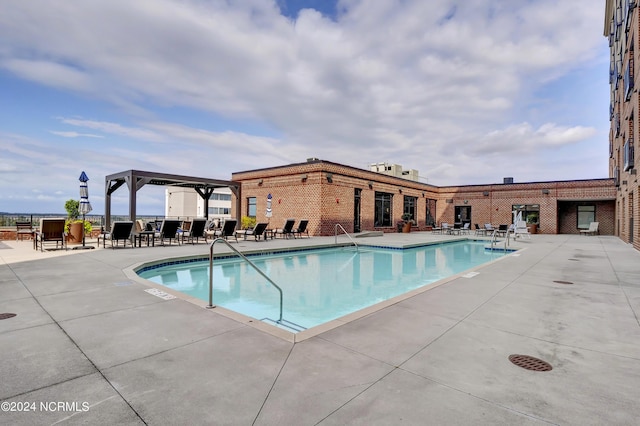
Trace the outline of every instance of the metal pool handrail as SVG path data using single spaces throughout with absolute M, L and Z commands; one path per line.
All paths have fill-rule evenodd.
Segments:
M 219 242 L 222 242 L 230 248 L 234 252 L 244 260 L 274 287 L 279 291 L 280 299 L 279 322 L 283 321 L 283 293 L 280 287 L 277 285 L 251 261 L 244 255 L 230 244 L 228 241 L 223 238 L 217 238 L 210 243 L 209 264 L 209 303 L 206 307 L 210 309 L 215 307 L 212 302 L 213 296 L 213 255 L 214 245 Z
M 341 224 L 337 223 L 336 222 L 334 229 L 334 243 L 337 244 L 337 240 L 338 228 L 340 228 L 343 232 L 351 241 L 355 246 L 357 251 L 359 251 L 359 247 L 357 243 L 354 241 Z

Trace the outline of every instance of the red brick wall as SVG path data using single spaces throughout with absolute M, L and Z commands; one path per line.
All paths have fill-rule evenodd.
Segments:
M 258 222 L 264 220 L 267 193 L 273 194 L 273 216 L 270 221 L 273 227 L 281 228 L 287 218 L 310 219 L 309 228 L 311 235 L 334 235 L 335 223 L 339 223 L 349 232 L 353 232 L 354 200 L 354 188 L 361 188 L 361 231 L 380 230 L 387 232 L 396 232 L 395 223 L 401 219 L 405 195 L 417 197 L 417 229 L 425 229 L 426 211 L 426 199 L 437 199 L 436 221 L 453 223 L 455 206 L 471 206 L 471 223 L 512 224 L 512 206 L 520 204 L 540 204 L 540 232 L 550 234 L 565 232 L 564 224 L 571 223 L 571 218 L 559 215 L 558 201 L 597 201 L 601 234 L 613 234 L 615 208 L 614 201 L 616 194 L 612 179 L 460 186 L 452 187 L 437 187 L 325 161 L 315 161 L 272 168 L 234 173 L 231 179 L 242 183 L 242 215 L 246 214 L 246 198 L 252 196 L 257 197 Z M 393 194 L 392 226 L 383 228 L 373 227 L 375 191 Z M 327 174 L 331 175 L 332 183 L 327 180 Z M 576 232 L 567 228 L 566 232 Z

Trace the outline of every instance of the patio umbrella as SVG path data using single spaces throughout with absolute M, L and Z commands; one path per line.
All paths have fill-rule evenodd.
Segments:
M 271 207 L 272 203 L 272 194 L 269 193 L 267 197 L 267 204 L 265 216 L 268 218 L 272 217 L 272 211 Z
M 92 211 L 92 207 L 89 201 L 88 188 L 87 182 L 89 179 L 83 170 L 79 178 L 80 182 L 80 194 L 79 211 L 82 215 L 83 219 L 83 235 L 82 248 L 93 248 L 92 246 L 90 247 L 85 246 L 85 236 L 84 227 L 85 215 Z

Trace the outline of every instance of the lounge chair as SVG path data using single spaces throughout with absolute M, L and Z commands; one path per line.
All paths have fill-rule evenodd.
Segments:
M 37 251 L 39 244 L 41 251 L 44 251 L 44 244 L 56 242 L 56 249 L 58 248 L 58 244 L 60 244 L 62 248 L 67 249 L 66 243 L 65 224 L 65 218 L 41 218 L 40 223 L 40 228 L 36 235 L 34 242 L 34 247 Z
M 19 237 L 22 241 L 25 235 L 33 236 L 34 231 L 32 225 L 33 224 L 29 221 L 17 221 L 16 224 L 16 241 L 18 241 Z
M 599 222 L 591 222 L 588 229 L 584 230 L 580 230 L 580 233 L 583 235 L 595 235 L 599 232 L 598 231 Z
M 99 239 L 102 238 L 103 242 L 103 248 L 106 248 L 106 241 L 110 240 L 112 249 L 114 249 L 118 245 L 118 241 L 122 241 L 125 249 L 128 241 L 133 249 L 133 244 L 131 238 L 131 234 L 134 226 L 134 222 L 130 221 L 115 221 L 112 226 L 110 233 L 101 234 L 98 239 L 98 246 L 99 244 Z
M 296 229 L 292 230 L 292 232 L 295 238 L 296 233 L 301 239 L 303 233 L 305 233 L 309 239 L 311 237 L 310 236 L 307 228 L 309 220 L 301 220 L 300 223 Z
M 295 219 L 287 219 L 283 228 L 281 229 L 276 229 L 274 232 L 274 236 L 281 235 L 285 238 L 289 238 L 290 235 L 294 237 L 295 239 L 295 235 L 293 233 L 293 227 L 295 223 Z
M 207 222 L 206 219 L 201 218 L 197 218 L 192 220 L 190 224 L 189 229 L 183 229 L 182 236 L 183 244 L 185 239 L 193 244 L 195 238 L 195 242 L 199 242 L 199 238 L 205 238 L 206 242 L 205 227 Z
M 266 238 L 265 231 L 268 225 L 269 224 L 264 222 L 262 223 L 258 223 L 253 229 L 247 230 L 244 233 L 244 239 L 246 240 L 248 235 L 252 235 L 254 236 L 256 241 L 260 240 L 261 237 L 266 240 Z
M 486 235 L 486 231 L 484 228 L 480 228 L 479 224 L 475 223 L 477 224 L 474 224 L 475 230 L 475 235 L 477 236 L 479 235 L 484 236 Z
M 231 237 L 235 238 L 237 243 L 237 237 L 236 230 L 237 220 L 226 220 L 222 228 L 217 230 L 211 230 L 206 232 L 207 237 L 216 238 L 223 238 L 227 240 Z
M 162 246 L 164 242 L 167 238 L 169 241 L 170 246 L 172 240 L 176 240 L 179 245 L 180 241 L 178 234 L 178 229 L 182 226 L 182 221 L 174 219 L 166 219 L 162 221 L 159 231 L 155 233 L 155 238 L 160 240 Z

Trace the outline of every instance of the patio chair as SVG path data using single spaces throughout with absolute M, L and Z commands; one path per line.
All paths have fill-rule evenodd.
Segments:
M 205 238 L 206 242 L 205 227 L 207 223 L 206 219 L 202 218 L 197 218 L 192 220 L 190 224 L 189 229 L 183 229 L 182 238 L 183 244 L 185 239 L 190 240 L 193 245 L 194 243 L 195 238 L 195 242 L 199 242 L 199 238 Z
M 485 235 L 487 235 L 491 236 L 496 229 L 494 228 L 492 224 L 488 223 L 485 223 L 484 227 L 485 233 Z
M 452 229 L 447 222 L 442 222 L 441 225 L 441 233 L 451 234 L 452 233 Z
M 475 231 L 475 235 L 478 236 L 484 236 L 486 235 L 486 231 L 484 228 L 480 228 L 479 224 L 475 223 L 477 224 L 474 224 Z
M 244 239 L 246 240 L 248 235 L 252 235 L 254 236 L 256 241 L 260 240 L 261 236 L 265 241 L 266 239 L 265 231 L 268 225 L 268 223 L 264 222 L 262 223 L 257 223 L 255 227 L 254 228 L 250 230 L 246 230 L 244 234 Z
M 598 231 L 599 222 L 591 222 L 589 228 L 585 230 L 580 230 L 580 233 L 583 235 L 595 235 L 599 232 Z
M 66 243 L 65 224 L 65 218 L 41 218 L 40 223 L 40 228 L 36 235 L 34 243 L 34 247 L 37 251 L 39 244 L 41 251 L 44 251 L 44 244 L 56 242 L 56 249 L 58 248 L 58 244 L 60 244 L 62 248 L 67 249 Z
M 159 231 L 155 233 L 155 238 L 161 241 L 161 245 L 164 245 L 164 241 L 168 239 L 171 246 L 171 240 L 176 240 L 179 245 L 180 241 L 178 234 L 178 229 L 182 226 L 182 221 L 174 219 L 166 219 L 162 221 Z
M 509 231 L 509 225 L 507 224 L 500 224 L 497 230 L 497 235 L 506 237 L 506 235 Z
M 276 229 L 274 232 L 274 236 L 281 235 L 285 238 L 289 238 L 291 234 L 295 239 L 295 235 L 293 233 L 293 227 L 295 223 L 295 219 L 287 219 L 283 228 L 281 229 Z
M 301 220 L 300 223 L 296 229 L 292 230 L 292 232 L 295 238 L 296 233 L 301 239 L 302 234 L 305 233 L 309 239 L 311 237 L 310 236 L 307 228 L 309 220 Z
M 470 224 L 471 223 L 467 222 L 463 224 L 462 228 L 460 228 L 460 234 L 470 234 Z
M 16 221 L 16 240 L 17 242 L 20 237 L 20 240 L 23 240 L 25 235 L 32 237 L 34 232 L 31 221 Z
M 123 241 L 123 246 L 125 249 L 128 241 L 133 249 L 133 244 L 131 238 L 131 234 L 134 226 L 134 222 L 130 221 L 115 221 L 112 226 L 110 233 L 101 234 L 98 238 L 98 246 L 101 237 L 103 241 L 103 248 L 106 248 L 106 241 L 109 240 L 111 244 L 111 248 L 113 249 L 117 246 L 119 241 Z

